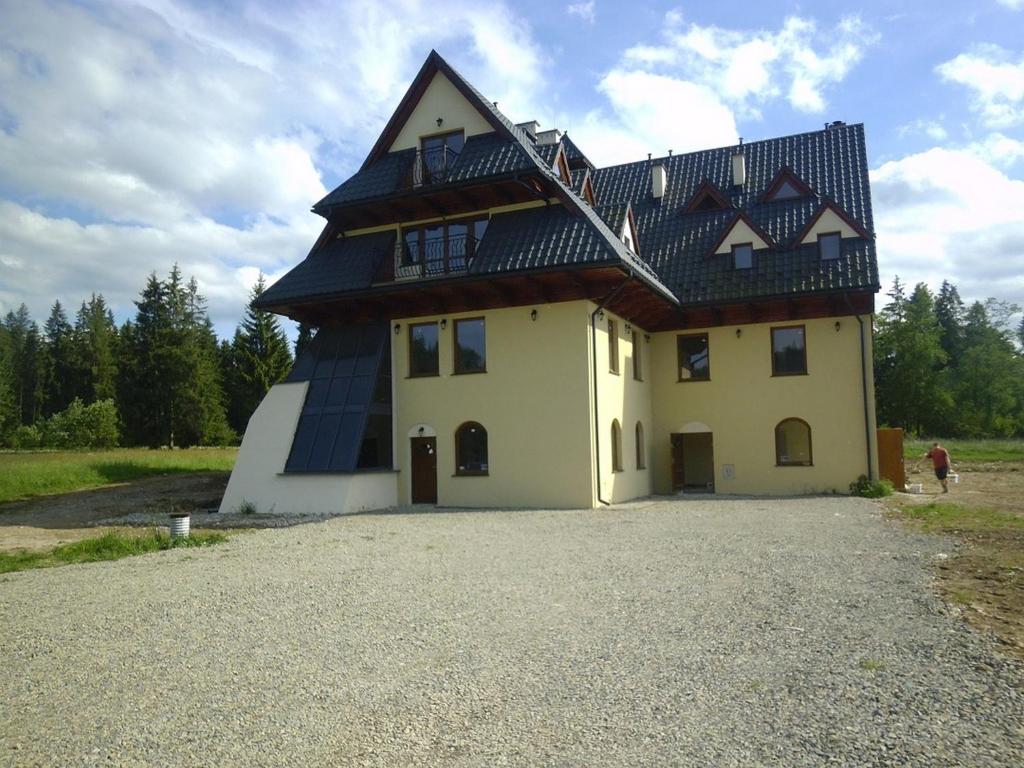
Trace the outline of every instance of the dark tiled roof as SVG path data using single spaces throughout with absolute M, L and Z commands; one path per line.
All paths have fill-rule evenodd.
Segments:
M 502 175 L 531 169 L 535 166 L 533 161 L 516 142 L 512 142 L 494 133 L 471 136 L 466 142 L 462 152 L 452 167 L 448 180 L 453 183 Z
M 313 206 L 314 210 L 318 211 L 339 205 L 385 197 L 397 191 L 411 168 L 416 153 L 415 149 L 407 149 L 386 155 L 369 167 L 358 172 L 344 182 Z
M 617 233 L 621 232 L 627 212 L 631 205 L 627 202 L 618 202 L 620 203 L 600 204 L 595 207 L 595 211 L 607 225 L 612 232 Z
M 578 196 L 582 197 L 584 184 L 589 175 L 589 170 L 585 167 L 571 172 L 572 182 L 572 191 Z
M 567 133 L 561 137 L 560 142 L 565 149 L 568 162 L 572 165 L 576 165 L 581 162 L 592 170 L 596 167 L 592 163 L 569 137 Z
M 377 233 L 333 240 L 310 255 L 265 291 L 256 303 L 262 307 L 280 306 L 299 299 L 306 300 L 317 297 L 364 289 L 370 286 L 381 259 L 394 253 L 395 231 Z
M 748 179 L 741 189 L 731 184 L 731 159 L 735 146 L 594 170 L 592 179 L 601 207 L 631 202 L 644 258 L 683 304 L 738 300 L 798 293 L 852 289 L 877 289 L 878 279 L 874 240 L 844 240 L 841 260 L 826 264 L 817 259 L 815 246 L 799 246 L 792 242 L 828 199 L 869 231 L 873 230 L 863 125 L 852 125 L 743 145 Z M 734 219 L 736 209 L 743 211 L 778 244 L 780 248 L 756 253 L 754 270 L 732 270 L 729 255 L 710 256 L 710 251 Z M 787 166 L 815 192 L 815 197 L 762 203 L 759 198 L 783 166 Z M 687 213 L 681 211 L 705 179 L 724 191 L 734 206 L 734 210 Z M 652 164 L 665 165 L 668 191 L 660 201 L 652 197 L 650 177 Z

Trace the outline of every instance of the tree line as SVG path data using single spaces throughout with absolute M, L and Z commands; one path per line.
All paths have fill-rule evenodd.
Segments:
M 251 290 L 249 305 L 231 340 L 218 341 L 195 278 L 185 281 L 176 265 L 164 280 L 151 273 L 135 304 L 135 316 L 118 327 L 102 294 L 93 294 L 79 306 L 72 323 L 64 306 L 57 300 L 41 329 L 24 306 L 7 314 L 0 325 L 0 446 L 18 448 L 51 447 L 169 446 L 224 445 L 236 442 L 265 393 L 288 374 L 292 364 L 292 349 L 276 317 L 251 305 L 267 286 L 262 274 Z M 298 344 L 310 339 L 309 328 L 302 328 Z
M 906 286 L 897 277 L 889 295 L 891 302 L 879 313 L 875 337 L 875 381 L 879 425 L 897 426 L 917 435 L 952 437 L 1023 437 L 1024 431 L 1024 319 L 1014 322 L 1020 306 L 992 298 L 965 306 L 955 285 L 945 280 L 937 295 L 920 282 L 908 296 Z

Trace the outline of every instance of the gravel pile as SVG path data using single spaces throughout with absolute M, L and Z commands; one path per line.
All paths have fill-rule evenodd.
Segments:
M 225 545 L 0 577 L 0 765 L 119 766 L 701 766 L 1019 766 L 1024 764 L 1024 699 L 1021 669 L 929 593 L 929 562 L 952 544 L 892 527 L 864 499 L 665 501 L 628 509 L 576 512 L 451 512 L 363 515 L 237 536 Z

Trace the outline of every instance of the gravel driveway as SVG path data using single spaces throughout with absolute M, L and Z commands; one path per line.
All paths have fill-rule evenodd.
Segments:
M 658 501 L 596 512 L 447 512 L 365 515 L 238 536 L 224 546 L 0 576 L 0 765 L 301 766 L 674 766 L 828 765 L 1017 766 L 1024 764 L 1024 698 L 1021 666 L 1003 657 L 929 593 L 929 562 L 952 544 L 894 528 L 869 501 L 843 498 L 791 500 Z

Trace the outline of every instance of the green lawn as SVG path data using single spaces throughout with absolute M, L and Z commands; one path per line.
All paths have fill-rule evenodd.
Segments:
M 924 530 L 937 533 L 979 533 L 1000 530 L 1024 530 L 1024 517 L 1000 510 L 984 508 L 969 508 L 956 503 L 938 502 L 932 502 L 921 505 L 903 505 L 898 512 L 905 518 L 918 521 Z
M 1024 461 L 1024 439 L 982 439 L 976 440 L 944 439 L 938 441 L 949 451 L 954 465 L 961 461 Z M 914 461 L 929 450 L 935 439 L 904 439 L 904 453 L 907 461 Z
M 0 503 L 38 496 L 99 487 L 152 476 L 205 471 L 230 471 L 237 455 L 237 448 L 194 448 L 178 450 L 122 449 L 91 452 L 38 452 L 0 453 Z
M 56 547 L 52 550 L 43 552 L 32 551 L 0 552 L 0 573 L 78 563 L 114 560 L 161 550 L 183 547 L 198 547 L 227 541 L 227 536 L 221 532 L 193 531 L 188 538 L 171 539 L 167 534 L 154 529 L 138 536 L 112 532 L 96 538 L 86 539 Z

